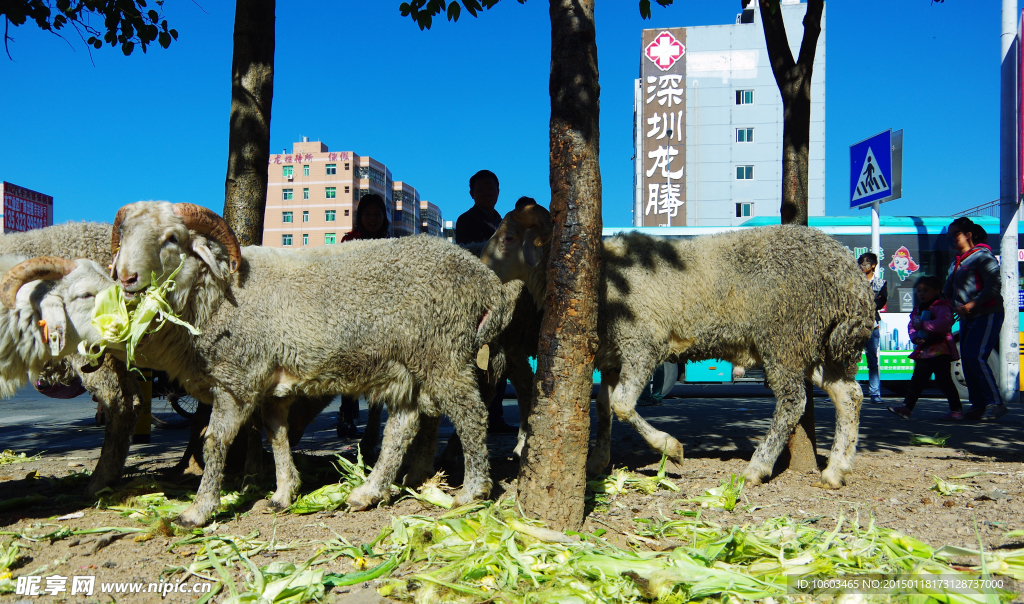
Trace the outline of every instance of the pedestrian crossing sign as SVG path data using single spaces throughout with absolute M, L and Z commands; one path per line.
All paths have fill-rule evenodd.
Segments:
M 850 177 L 850 208 L 860 208 L 877 201 L 885 201 L 894 198 L 893 173 L 893 148 L 892 131 L 888 130 L 850 147 L 851 172 Z

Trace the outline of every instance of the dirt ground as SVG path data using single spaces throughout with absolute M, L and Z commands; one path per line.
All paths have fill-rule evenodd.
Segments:
M 845 488 L 833 491 L 813 488 L 814 475 L 782 472 L 760 487 L 745 489 L 735 511 L 704 511 L 705 517 L 728 526 L 748 524 L 783 515 L 814 522 L 823 529 L 833 528 L 840 514 L 904 532 L 934 546 L 955 545 L 977 550 L 979 535 L 986 549 L 1024 549 L 1024 538 L 1004 538 L 1005 532 L 1024 529 L 1024 438 L 1021 428 L 1024 409 L 1018 406 L 998 422 L 949 427 L 935 421 L 945 403 L 922 400 L 919 419 L 901 421 L 876 406 L 865 405 L 855 469 Z M 629 492 L 591 510 L 583 531 L 608 530 L 604 536 L 621 547 L 631 546 L 625 535 L 638 531 L 636 520 L 671 516 L 674 510 L 695 508 L 684 499 L 696 496 L 742 470 L 766 428 L 775 401 L 755 390 L 720 399 L 703 391 L 666 401 L 662 406 L 639 409 L 654 425 L 679 437 L 688 451 L 683 468 L 670 468 L 669 476 L 681 492 L 663 491 L 650 495 Z M 42 535 L 57 528 L 142 527 L 137 522 L 77 497 L 85 481 L 72 475 L 93 466 L 99 449 L 45 455 L 39 461 L 0 466 L 0 521 L 0 545 L 14 538 L 11 534 Z M 13 574 L 95 575 L 97 582 L 156 582 L 165 568 L 188 565 L 196 551 L 196 546 L 170 547 L 182 537 L 159 536 L 139 543 L 130 534 L 90 554 L 92 536 L 32 542 L 19 537 L 28 557 Z M 442 513 L 408 498 L 363 513 L 325 512 L 302 516 L 269 513 L 264 500 L 246 506 L 233 517 L 221 519 L 214 530 L 220 534 L 246 535 L 258 530 L 262 538 L 274 538 L 279 542 L 327 540 L 339 534 L 355 544 L 371 542 L 394 515 Z M 299 447 L 306 468 L 321 468 L 321 482 L 305 482 L 303 493 L 333 481 L 323 467 L 338 453 L 352 455 L 352 442 L 333 438 L 333 418 L 324 414 L 311 435 Z M 627 425 L 614 423 L 612 464 L 652 475 L 660 460 Z M 515 436 L 493 435 L 489 438 L 496 498 L 512 489 L 519 464 L 509 456 Z M 159 473 L 177 462 L 185 441 L 158 454 L 131 457 L 123 485 L 142 477 L 170 481 Z M 831 404 L 819 398 L 816 405 L 820 461 L 823 466 L 831 441 Z M 328 591 L 327 601 L 350 603 L 386 601 L 366 585 Z M 163 602 L 159 593 L 112 597 L 98 594 L 91 598 L 42 596 L 48 601 L 87 602 Z M 976 472 L 985 474 L 948 481 L 970 487 L 967 491 L 944 497 L 932 490 L 935 475 L 944 479 Z M 938 431 L 953 434 L 945 447 L 910 447 L 908 434 L 932 434 Z M 278 561 L 301 562 L 315 553 L 315 545 L 274 554 Z M 28 495 L 42 495 L 34 505 L 3 510 L 3 501 Z M 348 558 L 339 558 L 326 570 L 340 573 L 354 570 Z M 40 599 L 8 594 L 0 599 L 27 604 Z M 196 601 L 197 595 L 172 593 L 167 601 Z M 180 484 L 193 490 L 199 483 L 197 477 L 185 477 Z M 460 469 L 448 467 L 452 485 L 459 483 Z M 178 574 L 169 580 L 200 583 L 199 579 Z M 58 520 L 61 515 L 83 513 L 80 518 Z

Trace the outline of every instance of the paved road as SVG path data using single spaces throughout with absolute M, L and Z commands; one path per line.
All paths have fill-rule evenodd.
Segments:
M 677 385 L 662 405 L 637 408 L 655 426 L 682 440 L 688 456 L 705 456 L 752 451 L 768 428 L 774 405 L 770 392 L 760 384 L 720 386 Z M 911 420 L 902 420 L 889 413 L 884 406 L 865 403 L 862 410 L 859 446 L 861 450 L 898 450 L 906 446 L 912 434 L 952 434 L 948 446 L 1011 461 L 1024 461 L 1024 406 L 1016 405 L 998 422 L 948 424 L 937 419 L 948 410 L 944 400 L 922 399 Z M 92 459 L 98 456 L 104 428 L 94 426 L 95 405 L 87 395 L 69 400 L 48 399 L 29 387 L 8 401 L 0 401 L 0 449 L 10 449 L 31 454 L 43 451 Z M 336 439 L 337 404 L 333 404 L 309 427 L 298 450 L 338 450 L 353 442 Z M 171 450 L 181 451 L 187 441 L 189 431 L 152 429 L 151 444 L 132 446 L 132 455 L 166 454 Z M 826 454 L 831 444 L 834 421 L 833 406 L 822 394 L 815 398 L 819 453 Z M 647 456 L 647 448 L 629 427 L 616 420 L 613 433 L 615 447 Z M 505 400 L 505 419 L 510 423 L 519 423 L 518 410 L 513 398 Z M 452 430 L 446 421 L 442 426 L 443 438 Z M 165 403 L 157 399 L 153 407 L 158 413 Z M 887 404 L 900 403 L 895 399 L 887 399 Z M 364 404 L 361 419 L 367 418 Z

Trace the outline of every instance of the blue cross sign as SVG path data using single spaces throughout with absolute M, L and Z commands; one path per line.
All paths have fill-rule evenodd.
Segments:
M 850 147 L 850 209 L 861 208 L 874 202 L 888 198 L 894 195 L 892 176 L 892 130 L 887 130 Z

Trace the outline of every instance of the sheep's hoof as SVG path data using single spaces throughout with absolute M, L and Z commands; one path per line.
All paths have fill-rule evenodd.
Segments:
M 592 477 L 602 475 L 605 469 L 608 465 L 610 461 L 610 456 L 593 455 L 588 458 L 586 466 L 587 475 Z
M 459 507 L 473 502 L 487 499 L 490 493 L 490 484 L 486 484 L 481 490 L 475 492 L 465 487 L 458 492 L 454 498 L 453 507 Z
M 368 509 L 380 501 L 380 496 L 373 493 L 365 485 L 352 491 L 346 501 L 350 511 L 363 511 Z
M 763 478 L 759 474 L 745 473 L 744 476 L 744 487 L 755 487 L 763 484 Z
M 291 504 L 290 500 L 286 502 L 279 501 L 276 496 L 271 498 L 267 505 L 268 509 L 274 512 L 284 512 L 289 508 Z
M 189 529 L 198 527 L 204 525 L 207 519 L 197 508 L 197 506 L 192 505 L 180 514 L 174 522 L 184 528 Z
M 834 490 L 839 489 L 845 485 L 845 481 L 841 478 L 833 477 L 826 477 L 826 473 L 822 473 L 818 481 L 813 486 L 826 489 Z
M 670 443 L 666 448 L 665 453 L 668 459 L 681 468 L 684 461 L 684 450 L 683 446 L 679 441 L 672 439 Z

